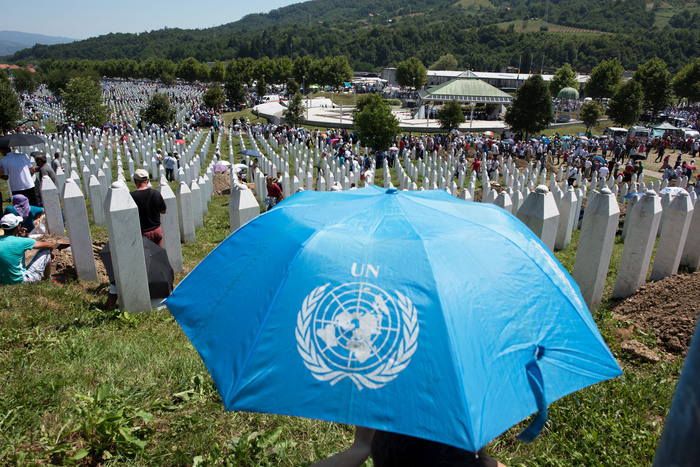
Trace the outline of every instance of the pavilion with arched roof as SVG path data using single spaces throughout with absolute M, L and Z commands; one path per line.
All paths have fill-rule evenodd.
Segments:
M 463 105 L 470 105 L 472 108 L 472 116 L 473 118 L 474 105 L 479 104 L 505 106 L 510 104 L 513 98 L 512 96 L 504 92 L 480 79 L 476 75 L 470 71 L 465 71 L 455 78 L 449 81 L 425 90 L 420 91 L 417 106 L 419 110 L 413 118 L 426 118 L 423 110 L 425 105 L 433 107 L 454 100 Z

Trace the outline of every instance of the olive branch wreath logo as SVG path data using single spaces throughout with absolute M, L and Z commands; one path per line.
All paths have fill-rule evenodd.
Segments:
M 297 324 L 295 332 L 297 343 L 297 348 L 306 366 L 315 378 L 321 381 L 329 381 L 332 386 L 344 378 L 350 378 L 361 391 L 365 387 L 376 390 L 396 378 L 401 371 L 406 368 L 417 348 L 417 340 L 419 332 L 419 328 L 416 309 L 408 298 L 396 290 L 402 321 L 401 334 L 403 338 L 400 343 L 397 350 L 382 364 L 369 373 L 365 374 L 346 372 L 330 368 L 322 356 L 317 351 L 312 339 L 311 325 L 313 314 L 324 295 L 329 283 L 316 288 L 304 299 L 302 307 L 297 316 Z

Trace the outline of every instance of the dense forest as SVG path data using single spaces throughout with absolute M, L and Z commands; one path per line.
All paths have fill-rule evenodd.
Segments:
M 463 0 L 382 0 L 314 0 L 259 14 L 249 15 L 236 22 L 201 30 L 164 29 L 140 34 L 110 34 L 68 44 L 49 46 L 39 45 L 20 51 L 9 57 L 10 61 L 39 63 L 43 60 L 87 59 L 92 60 L 127 59 L 139 61 L 162 58 L 178 62 L 189 57 L 202 61 L 228 60 L 249 57 L 253 59 L 309 56 L 314 59 L 345 54 L 354 70 L 372 71 L 397 64 L 413 55 L 428 66 L 446 53 L 454 54 L 460 67 L 483 71 L 499 71 L 504 67 L 521 65 L 523 69 L 557 68 L 565 63 L 580 71 L 588 71 L 605 58 L 617 57 L 626 69 L 636 69 L 637 65 L 657 56 L 667 63 L 670 71 L 675 72 L 696 57 L 700 39 L 699 21 L 700 1 L 668 0 L 662 4 L 647 3 L 643 0 Z M 529 24 L 540 24 L 535 30 Z

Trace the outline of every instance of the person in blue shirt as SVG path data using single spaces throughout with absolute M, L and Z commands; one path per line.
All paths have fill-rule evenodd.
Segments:
M 50 273 L 51 269 L 50 264 L 54 257 L 53 251 L 59 244 L 39 241 L 29 238 L 23 238 L 22 218 L 13 214 L 6 214 L 0 220 L 0 226 L 3 230 L 4 235 L 0 236 L 0 284 L 34 283 L 51 278 Z M 32 249 L 39 249 L 29 265 L 25 266 L 25 252 Z
M 44 212 L 43 208 L 35 206 L 30 206 L 28 198 L 23 195 L 12 195 L 12 205 L 7 206 L 2 215 L 13 214 L 23 218 L 22 226 L 26 231 L 27 234 L 31 232 L 34 228 L 34 219 Z

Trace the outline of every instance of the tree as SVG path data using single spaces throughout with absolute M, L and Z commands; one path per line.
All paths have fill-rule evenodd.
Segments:
M 5 132 L 14 129 L 17 125 L 18 121 L 22 116 L 20 109 L 19 98 L 13 89 L 12 85 L 4 71 L 0 71 L 0 131 Z
M 21 68 L 16 70 L 14 74 L 14 87 L 16 91 L 20 94 L 26 93 L 31 95 L 37 88 L 38 84 L 35 79 L 33 72 L 26 68 Z
M 76 70 L 71 70 L 55 69 L 48 73 L 48 75 L 44 78 L 48 88 L 54 96 L 61 97 L 69 81 L 74 78 L 80 76 L 79 72 Z
M 257 80 L 256 91 L 257 94 L 259 98 L 264 96 L 267 92 L 267 86 L 265 80 L 261 78 Z
M 174 121 L 176 113 L 175 108 L 171 104 L 167 95 L 163 93 L 155 93 L 150 97 L 148 102 L 141 114 L 142 118 L 149 123 L 153 123 L 162 126 L 166 126 Z
M 561 89 L 568 87 L 578 90 L 579 86 L 576 72 L 571 67 L 570 63 L 566 63 L 557 70 L 549 84 L 551 95 L 556 97 Z
M 188 57 L 187 59 L 183 60 L 179 63 L 177 67 L 176 76 L 185 81 L 192 82 L 196 81 L 199 67 L 199 63 L 196 59 L 192 57 Z
M 615 92 L 620 83 L 624 69 L 617 58 L 605 60 L 600 63 L 592 70 L 591 74 L 584 87 L 585 92 L 589 97 L 596 98 L 610 98 Z
M 301 93 L 297 92 L 288 102 L 287 108 L 283 112 L 283 116 L 287 122 L 291 126 L 297 126 L 305 121 L 305 109 L 303 103 L 303 99 Z
M 226 69 L 221 61 L 216 60 L 209 71 L 209 79 L 214 82 L 223 82 L 225 77 L 225 73 Z
M 465 117 L 460 104 L 456 100 L 452 100 L 443 106 L 437 113 L 437 119 L 440 123 L 441 129 L 450 130 L 458 128 L 461 123 L 465 122 Z
M 428 68 L 431 70 L 456 70 L 458 66 L 458 60 L 452 54 L 448 53 L 448 54 L 442 56 Z
M 209 87 L 203 96 L 203 101 L 206 106 L 211 109 L 217 110 L 223 105 L 225 101 L 225 97 L 224 93 L 222 89 L 218 83 L 215 83 Z
M 210 70 L 208 64 L 205 62 L 199 62 L 196 68 L 196 80 L 202 82 L 206 82 L 210 81 Z
M 552 118 L 552 100 L 548 85 L 544 81 L 540 75 L 534 75 L 524 81 L 516 92 L 513 100 L 505 115 L 505 121 L 511 128 L 515 132 L 524 132 L 526 136 L 530 134 L 539 132 L 547 127 Z
M 672 81 L 673 90 L 676 96 L 680 98 L 686 98 L 690 103 L 700 102 L 700 58 L 696 58 L 694 61 L 687 65 L 676 74 Z
M 102 92 L 98 82 L 88 77 L 76 77 L 69 81 L 63 93 L 64 107 L 69 121 L 75 123 L 83 123 L 87 126 L 99 126 L 105 123 L 107 119 L 107 112 L 106 108 L 102 103 Z
M 334 57 L 328 57 L 323 59 L 324 75 L 324 84 L 335 86 L 340 86 L 345 82 L 352 80 L 352 69 L 348 62 L 347 57 L 343 56 L 336 56 Z
M 399 63 L 396 69 L 396 80 L 399 85 L 403 87 L 412 87 L 416 89 L 422 88 L 427 82 L 427 70 L 420 60 L 414 57 L 412 57 L 407 60 Z
M 633 76 L 634 80 L 640 83 L 643 94 L 643 107 L 652 111 L 654 115 L 668 106 L 671 101 L 671 82 L 670 73 L 667 69 L 666 64 L 663 60 L 657 57 L 650 60 L 638 67 Z
M 598 102 L 592 101 L 587 101 L 581 106 L 579 116 L 580 120 L 586 125 L 586 131 L 595 126 L 598 120 L 601 116 L 603 112 L 602 106 Z
M 641 84 L 632 78 L 619 87 L 609 102 L 607 115 L 616 123 L 622 126 L 628 126 L 634 124 L 640 118 L 642 107 L 643 93 Z
M 312 58 L 307 55 L 299 57 L 294 61 L 292 70 L 294 78 L 297 82 L 308 84 L 310 84 L 310 74 L 312 62 Z M 307 93 L 306 89 L 302 90 L 305 94 Z
M 224 87 L 225 87 L 226 98 L 231 105 L 240 103 L 245 101 L 245 92 L 242 81 L 240 79 L 236 74 L 227 72 L 225 79 Z
M 294 79 L 291 78 L 287 80 L 286 85 L 286 89 L 288 96 L 292 96 L 299 92 L 300 88 L 299 83 L 294 80 Z
M 377 150 L 384 151 L 388 149 L 394 136 L 399 133 L 399 121 L 393 114 L 389 105 L 377 94 L 371 94 L 359 100 L 353 116 L 355 130 L 359 139 L 364 146 Z

